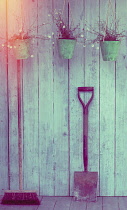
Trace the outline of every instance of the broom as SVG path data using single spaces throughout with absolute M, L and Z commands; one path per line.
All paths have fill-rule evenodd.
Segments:
M 1 203 L 3 204 L 20 205 L 40 205 L 40 202 L 37 195 L 36 191 L 27 191 L 23 190 L 23 178 L 22 155 L 22 140 L 21 123 L 21 84 L 20 73 L 21 75 L 20 68 L 20 60 L 17 60 L 17 73 L 18 97 L 18 147 L 19 165 L 19 190 L 6 190 L 5 192 Z

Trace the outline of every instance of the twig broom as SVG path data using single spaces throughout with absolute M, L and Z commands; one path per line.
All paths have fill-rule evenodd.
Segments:
M 27 191 L 23 190 L 23 172 L 22 161 L 23 163 L 22 156 L 22 140 L 21 123 L 21 84 L 20 73 L 21 75 L 20 66 L 20 60 L 17 60 L 17 74 L 18 92 L 18 147 L 19 165 L 19 190 L 6 190 L 5 192 L 1 203 L 3 204 L 18 205 L 40 205 L 40 202 L 37 195 L 36 191 Z

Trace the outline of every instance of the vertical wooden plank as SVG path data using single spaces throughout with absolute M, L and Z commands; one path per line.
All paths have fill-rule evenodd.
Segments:
M 100 195 L 103 196 L 113 196 L 114 194 L 114 145 L 115 125 L 115 62 L 104 62 L 102 58 L 102 55 L 100 53 L 100 129 L 100 180 Z M 102 1 L 100 1 L 100 20 L 106 20 L 108 2 L 104 5 Z M 115 7 L 115 2 L 116 1 L 112 0 L 113 8 Z M 111 17 L 109 14 L 109 22 L 111 21 Z M 110 13 L 111 15 L 111 10 Z
M 7 77 L 7 57 L 7 52 L 3 49 L 2 48 L 2 44 L 5 42 L 6 38 L 6 2 L 0 1 L 0 29 L 1 27 L 0 36 L 0 51 L 1 49 L 0 56 L 0 98 L 0 145 L 1 143 L 0 150 L 0 194 L 3 194 L 3 190 L 7 189 L 8 187 L 8 98 Z
M 53 73 L 54 78 L 53 83 L 54 98 L 53 103 L 53 115 L 54 133 L 55 155 L 55 163 L 54 167 L 55 171 L 55 180 L 54 184 L 55 184 L 54 192 L 56 196 L 60 196 L 64 195 L 65 196 L 69 195 L 69 168 L 68 137 L 69 136 L 68 129 L 68 62 L 66 59 L 62 59 L 59 54 L 58 51 L 57 40 L 55 37 L 54 42 L 54 58 L 53 56 L 54 61 L 53 66 L 54 64 Z M 53 10 L 63 9 L 64 1 L 60 1 L 54 0 L 53 3 Z M 63 16 L 64 17 L 66 22 L 67 8 L 67 4 L 65 4 L 65 8 L 63 12 Z M 55 36 L 57 36 L 56 29 L 57 31 L 56 26 L 54 26 Z
M 19 172 L 18 167 L 18 111 L 17 92 L 17 62 L 12 53 L 11 48 L 10 50 L 8 46 L 8 79 L 9 99 L 9 164 L 10 168 L 9 173 L 10 189 L 15 190 L 19 189 L 19 183 L 18 176 Z M 7 18 L 8 35 L 9 40 L 14 34 L 19 33 L 17 23 L 17 16 L 19 16 L 21 9 L 20 2 L 15 0 L 11 0 L 13 1 L 7 1 L 7 14 L 8 20 Z
M 127 185 L 126 181 L 127 171 L 127 152 L 126 154 L 127 148 L 126 140 L 127 132 L 126 126 L 127 122 L 127 108 L 126 110 L 127 104 L 127 91 L 126 93 L 127 86 L 126 82 L 127 70 L 126 65 L 127 67 L 127 61 L 126 57 L 127 51 L 126 47 L 127 39 L 123 39 L 122 41 L 121 39 L 121 44 L 120 51 L 116 66 L 116 158 L 115 156 L 116 160 L 115 166 L 116 164 L 115 171 L 115 195 L 122 196 L 127 196 Z M 127 6 L 127 2 L 124 0 L 122 2 L 122 6 L 120 1 L 116 0 L 116 18 L 120 19 L 119 28 L 119 32 L 126 29 L 126 22 L 125 20 L 127 16 L 126 12 Z
M 83 159 L 82 155 L 83 147 L 82 149 L 83 141 L 83 122 L 82 107 L 78 99 L 77 94 L 77 87 L 81 87 L 84 86 L 84 49 L 81 44 L 77 43 L 76 46 L 73 58 L 69 61 L 69 116 L 70 136 L 70 195 L 73 195 L 74 186 L 74 171 L 83 171 Z M 77 8 L 77 2 L 78 1 L 74 0 L 70 2 L 70 6 L 72 14 L 73 21 L 75 26 L 80 23 L 80 27 L 83 28 L 84 12 L 84 4 L 83 0 L 81 0 Z
M 38 128 L 38 64 L 36 42 L 35 40 L 34 49 L 34 56 L 32 59 L 31 57 L 25 60 L 23 60 L 23 67 L 22 71 L 23 81 L 23 99 L 22 97 L 23 103 L 23 124 L 24 156 L 23 158 L 24 162 L 24 189 L 29 190 L 37 190 L 39 193 L 39 149 Z M 38 34 L 37 33 L 37 1 L 26 0 L 21 2 L 22 8 L 23 19 L 24 29 L 26 32 L 31 26 L 36 28 L 33 32 L 34 35 Z
M 87 45 L 86 43 L 84 58 L 85 56 L 85 86 L 88 87 L 94 87 L 94 97 L 89 107 L 88 126 L 88 170 L 91 171 L 98 171 L 98 175 L 99 173 L 99 123 L 99 51 L 98 47 L 99 48 L 98 44 L 92 45 L 93 44 Z M 85 3 L 85 19 L 87 20 L 87 24 L 88 24 L 85 28 L 86 32 L 86 36 L 88 40 L 91 40 L 95 38 L 91 33 L 87 32 L 87 28 L 88 30 L 90 25 L 97 30 L 99 30 L 99 26 L 95 24 L 99 21 L 99 0 L 98 1 L 86 0 Z M 85 93 L 84 95 L 85 101 L 86 104 L 89 99 L 91 95 L 90 93 L 87 97 L 87 93 Z M 99 178 L 98 181 L 98 193 L 97 193 L 99 196 Z M 86 98 L 89 97 L 88 99 Z
M 54 195 L 54 169 L 55 171 L 54 162 L 54 148 L 53 119 L 53 67 L 52 40 L 53 39 L 45 41 L 41 41 L 39 45 L 41 47 L 41 51 L 39 54 L 38 60 L 39 74 L 39 109 L 39 156 L 40 162 L 39 160 L 40 174 L 40 194 L 43 195 Z M 39 0 L 38 3 L 38 23 L 42 25 L 42 20 L 47 23 L 51 21 L 51 24 L 49 24 L 39 29 L 39 34 L 44 34 L 48 35 L 49 33 L 51 36 L 52 28 L 52 19 L 50 15 L 51 15 L 52 9 L 52 1 L 43 1 Z

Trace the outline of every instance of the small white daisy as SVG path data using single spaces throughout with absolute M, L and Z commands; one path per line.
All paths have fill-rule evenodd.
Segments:
M 65 25 L 62 27 L 65 28 Z
M 35 56 L 33 55 L 29 56 L 32 58 Z
M 83 33 L 82 35 L 81 33 L 81 37 L 84 37 Z

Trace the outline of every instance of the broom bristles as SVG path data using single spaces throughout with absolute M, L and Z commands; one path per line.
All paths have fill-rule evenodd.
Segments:
M 6 204 L 15 205 L 40 205 L 40 200 L 38 198 L 36 191 L 16 191 L 9 190 L 5 191 L 1 204 L 5 204 L 8 205 Z

